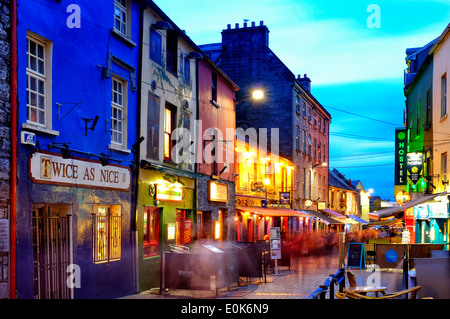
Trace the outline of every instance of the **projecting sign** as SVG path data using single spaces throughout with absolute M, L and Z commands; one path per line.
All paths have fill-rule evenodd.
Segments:
M 39 151 L 31 155 L 29 160 L 30 166 L 30 178 L 35 183 L 40 183 L 49 184 L 70 186 L 103 188 L 127 191 L 130 187 L 130 180 L 131 176 L 129 168 L 111 164 L 103 167 L 100 162 L 91 160 L 79 159 L 63 159 L 60 155 L 43 151 Z
M 406 145 L 407 147 L 406 138 L 406 129 L 396 129 L 395 132 L 395 174 L 394 185 L 406 185 Z
M 407 170 L 408 180 L 413 184 L 415 184 L 421 179 L 423 171 L 423 153 L 408 153 L 407 156 Z

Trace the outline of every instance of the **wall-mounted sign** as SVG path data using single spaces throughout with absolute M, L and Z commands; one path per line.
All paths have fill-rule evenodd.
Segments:
M 9 220 L 7 219 L 0 219 L 0 252 L 9 252 L 10 243 L 9 240 Z
M 279 200 L 280 204 L 289 204 L 290 202 L 290 192 L 280 192 L 279 195 L 280 199 Z
M 208 190 L 208 200 L 211 201 L 224 202 L 228 202 L 228 185 L 221 183 L 217 183 L 213 181 L 209 181 Z
M 40 183 L 58 185 L 97 188 L 103 188 L 128 191 L 130 187 L 130 168 L 111 164 L 103 167 L 100 162 L 92 160 L 70 158 L 72 159 L 63 159 L 60 155 L 43 151 L 33 153 L 30 157 L 29 164 L 30 168 L 29 172 L 31 180 L 35 183 Z
M 192 220 L 190 219 L 185 219 L 184 222 L 184 243 L 187 244 L 191 243 L 192 233 Z
M 416 184 L 421 178 L 423 174 L 423 153 L 408 153 L 407 156 L 407 171 L 408 179 L 411 183 L 412 184 Z
M 395 132 L 395 172 L 394 185 L 406 185 L 406 149 L 407 143 L 406 136 L 406 129 L 396 129 Z
M 182 201 L 183 190 L 182 188 L 178 188 L 171 185 L 168 185 L 168 186 L 156 184 L 156 200 L 175 201 Z
M 265 187 L 264 183 L 260 182 L 252 182 L 251 185 L 251 191 L 254 192 L 263 192 L 265 191 Z
M 25 131 L 22 131 L 21 134 L 21 143 L 25 145 L 30 145 L 35 146 L 36 144 L 36 135 L 33 133 Z
M 312 201 L 310 200 L 306 200 L 305 202 L 305 206 L 308 207 L 312 206 Z

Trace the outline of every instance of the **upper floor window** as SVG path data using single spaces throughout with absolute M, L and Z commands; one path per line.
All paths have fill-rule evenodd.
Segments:
M 162 60 L 161 56 L 162 48 L 162 37 L 160 33 L 156 30 L 152 28 L 150 28 L 150 59 L 157 63 L 161 65 Z
M 112 81 L 112 88 L 111 111 L 111 144 L 121 147 L 126 147 L 126 136 L 127 118 L 126 111 L 127 107 L 126 100 L 126 89 L 127 85 L 126 82 L 118 78 L 114 77 Z
M 428 90 L 427 93 L 427 99 L 426 114 L 426 118 L 425 127 L 428 128 L 431 126 L 432 120 L 432 97 L 431 90 Z
M 296 112 L 299 113 L 300 113 L 300 102 L 299 97 L 296 97 Z
M 213 71 L 212 76 L 212 101 L 218 102 L 217 101 L 217 73 L 216 75 Z
M 114 3 L 114 29 L 120 33 L 124 35 L 128 35 L 127 20 L 128 22 L 127 15 L 127 0 L 115 0 Z
M 311 107 L 308 107 L 308 122 L 311 122 L 312 118 L 311 119 L 312 115 L 312 111 Z
M 168 161 L 172 161 L 172 147 L 173 149 L 172 133 L 174 129 L 175 119 L 175 113 L 174 108 L 170 105 L 167 104 L 165 108 L 164 121 L 164 159 Z
M 296 126 L 296 141 L 295 139 L 296 145 L 296 150 L 299 151 L 300 151 L 300 130 L 299 126 Z
M 167 30 L 166 52 L 166 68 L 170 71 L 175 74 L 177 74 L 178 62 L 178 37 L 175 32 L 169 30 L 168 32 Z
M 306 104 L 307 103 L 303 102 L 302 109 L 302 115 L 305 119 L 306 117 Z
M 51 75 L 51 67 L 52 63 L 51 56 L 51 42 L 33 35 L 28 35 L 27 40 L 27 66 L 26 70 L 27 78 L 27 84 L 26 88 L 27 92 L 27 122 L 41 127 L 51 129 L 51 90 L 52 86 Z
M 447 114 L 447 74 L 445 73 L 441 78 L 441 117 L 442 117 Z

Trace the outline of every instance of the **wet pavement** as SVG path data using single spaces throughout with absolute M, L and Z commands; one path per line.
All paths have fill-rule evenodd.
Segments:
M 305 299 L 321 285 L 322 285 L 328 277 L 338 271 L 338 252 L 329 254 L 317 256 L 307 256 L 291 257 L 291 267 L 279 267 L 278 275 L 269 270 L 265 280 L 262 278 L 240 278 L 240 283 L 220 290 L 216 296 L 215 291 L 177 290 L 171 290 L 161 293 L 156 289 L 143 292 L 135 295 L 124 297 L 124 299 L 174 299 L 178 298 L 183 299 L 187 298 L 194 299 Z M 379 285 L 387 287 L 387 292 L 397 291 L 403 289 L 403 275 L 401 270 L 371 269 L 346 269 L 354 274 L 358 285 Z M 345 286 L 349 285 L 347 278 L 345 278 Z M 335 285 L 335 291 L 339 290 Z M 326 298 L 329 299 L 328 292 Z

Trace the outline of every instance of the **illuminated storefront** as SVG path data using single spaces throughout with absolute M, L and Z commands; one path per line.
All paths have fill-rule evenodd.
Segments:
M 430 202 L 418 205 L 413 208 L 415 220 L 415 239 L 416 243 L 449 244 L 449 233 L 450 229 L 449 222 L 448 199 L 442 196 L 441 201 Z

